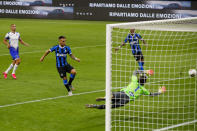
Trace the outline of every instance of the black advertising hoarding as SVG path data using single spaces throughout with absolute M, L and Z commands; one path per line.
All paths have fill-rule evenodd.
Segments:
M 197 2 L 193 1 L 168 1 L 164 0 L 156 1 L 146 0 L 148 1 L 134 0 L 83 0 L 83 3 L 79 2 L 81 1 L 76 1 L 75 6 L 75 18 L 78 19 L 104 20 L 117 21 L 140 21 L 145 20 L 166 19 L 173 19 L 178 18 L 193 17 L 197 16 L 197 8 L 192 5 L 197 5 Z
M 0 5 L 5 6 L 52 6 L 52 0 L 2 0 L 1 2 L 0 0 Z
M 120 21 L 140 21 L 145 20 L 166 19 L 170 19 L 190 17 L 197 17 L 197 1 L 182 1 L 156 0 L 158 1 L 152 0 L 145 0 L 147 1 L 139 0 L 12 0 L 8 1 L 2 0 L 0 3 L 0 17 L 8 17 L 33 18 L 56 19 L 69 19 L 92 20 L 97 20 Z
M 51 0 L 15 0 L 11 1 L 0 1 L 0 17 L 4 17 L 27 18 L 34 18 L 51 19 L 74 19 L 74 8 L 72 7 L 54 6 L 53 5 L 53 1 Z

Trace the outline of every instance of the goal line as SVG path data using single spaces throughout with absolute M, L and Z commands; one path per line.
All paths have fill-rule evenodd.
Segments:
M 197 122 L 197 120 L 192 121 L 186 122 L 180 124 L 169 126 L 164 128 L 153 130 L 154 131 L 163 131 L 167 130 L 178 127 L 186 125 L 192 124 Z

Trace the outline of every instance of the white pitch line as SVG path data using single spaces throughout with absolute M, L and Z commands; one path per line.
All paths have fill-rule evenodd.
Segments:
M 39 102 L 48 100 L 52 100 L 62 98 L 69 97 L 67 96 L 57 96 L 57 97 L 43 98 L 43 99 L 28 101 L 15 103 L 13 104 L 0 105 L 0 108 L 9 107 L 19 105 L 31 103 Z M 73 94 L 73 96 L 78 95 L 88 94 L 93 93 L 105 91 L 105 89 L 103 90 L 99 90 L 87 92 L 77 93 L 78 94 Z M 114 89 L 123 88 L 121 87 L 117 87 Z M 152 83 L 161 82 L 163 81 L 161 81 L 157 81 L 155 82 Z M 175 79 L 168 79 L 171 80 L 177 80 Z M 178 78 L 176 79 L 180 79 L 182 78 Z
M 97 45 L 95 46 L 89 46 L 75 47 L 71 48 L 71 49 L 75 49 L 86 48 L 90 48 L 97 47 L 106 46 L 104 45 Z M 21 54 L 25 54 L 38 53 L 45 52 L 45 50 L 41 50 L 43 51 L 39 51 L 25 52 L 19 53 L 19 56 Z M 11 54 L 8 53 L 6 54 L 1 54 L 0 56 L 6 56 Z
M 187 122 L 175 125 L 169 126 L 164 128 L 153 130 L 154 131 L 163 131 L 174 128 L 182 126 L 187 125 L 194 123 L 196 123 L 197 121 L 197 120 L 195 120 L 193 121 Z
M 0 108 L 2 108 L 14 106 L 26 104 L 31 103 L 39 102 L 43 101 L 52 100 L 63 98 L 70 97 L 67 95 L 63 96 L 59 96 L 55 97 L 45 98 L 37 100 L 28 101 L 22 102 L 11 104 L 1 105 Z M 101 92 L 106 90 L 97 90 L 95 91 L 85 92 L 73 94 L 73 96 L 75 96 L 87 94 Z

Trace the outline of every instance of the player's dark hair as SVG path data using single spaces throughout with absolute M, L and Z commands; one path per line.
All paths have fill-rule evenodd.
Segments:
M 139 84 L 143 86 L 146 82 L 147 78 L 147 76 L 145 75 L 141 75 L 139 79 Z
M 63 36 L 59 36 L 58 40 L 59 39 L 60 40 L 61 39 L 65 39 L 67 37 Z

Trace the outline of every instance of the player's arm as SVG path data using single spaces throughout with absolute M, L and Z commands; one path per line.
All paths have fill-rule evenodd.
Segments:
M 8 43 L 8 39 L 5 38 L 3 41 L 3 42 L 8 48 L 9 49 L 10 48 L 10 44 Z
M 128 40 L 128 36 L 127 36 L 120 46 L 116 47 L 115 50 L 116 51 L 117 51 L 121 48 L 123 48 L 121 47 L 126 45 L 124 44 L 126 44 Z
M 45 58 L 51 51 L 50 48 L 49 51 L 48 49 L 40 59 L 40 62 L 42 62 Z
M 115 51 L 117 51 L 123 46 L 127 43 L 123 42 L 121 42 L 123 43 L 119 46 L 115 48 Z
M 160 95 L 162 93 L 156 92 L 158 93 L 150 93 L 149 97 L 150 96 L 154 96 L 152 97 Z
M 25 42 L 20 38 L 19 39 L 20 43 L 24 45 L 25 46 L 29 46 L 29 44 Z
M 148 45 L 144 39 L 140 39 L 143 43 L 143 44 L 147 46 Z
M 161 87 L 160 86 L 158 92 L 154 93 L 150 93 L 149 97 L 150 96 L 154 96 L 152 97 L 157 96 L 162 94 L 166 91 L 166 87 L 164 86 Z
M 144 45 L 148 46 L 146 45 L 148 45 L 146 41 L 143 39 L 141 35 L 137 34 L 138 39 L 142 41 Z
M 70 57 L 74 60 L 78 62 L 80 62 L 80 59 L 76 57 L 72 54 L 70 54 Z
M 152 70 L 137 70 L 133 72 L 133 75 L 136 76 L 139 74 L 144 74 L 153 75 L 154 73 L 154 71 Z

